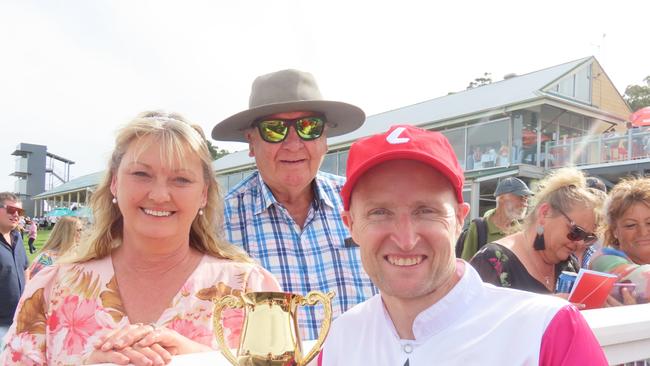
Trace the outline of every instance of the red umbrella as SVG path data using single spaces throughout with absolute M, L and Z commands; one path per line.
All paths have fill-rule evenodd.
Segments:
M 650 107 L 645 107 L 638 110 L 631 115 L 630 118 L 632 125 L 637 126 L 650 126 Z

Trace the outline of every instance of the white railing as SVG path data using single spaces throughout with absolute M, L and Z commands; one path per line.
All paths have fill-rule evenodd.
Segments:
M 582 311 L 582 313 L 596 336 L 605 353 L 610 364 L 614 365 L 639 360 L 650 359 L 650 304 L 644 304 Z
M 650 158 L 650 131 L 643 131 L 634 129 L 630 129 L 625 135 L 610 135 L 606 134 L 598 135 L 588 135 L 580 137 L 563 139 L 559 141 L 549 141 L 545 143 L 545 157 L 544 168 L 557 168 L 569 165 L 584 165 L 608 163 Z

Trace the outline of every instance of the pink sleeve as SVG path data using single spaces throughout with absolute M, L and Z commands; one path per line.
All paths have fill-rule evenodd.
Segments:
M 246 285 L 246 291 L 266 291 L 275 292 L 282 291 L 275 277 L 268 271 L 260 266 L 256 265 L 251 271 L 248 278 Z
M 604 365 L 609 365 L 602 349 L 586 321 L 577 309 L 571 305 L 567 305 L 558 312 L 551 321 L 546 330 L 543 336 L 541 345 L 539 366 L 556 366 L 591 365 L 595 366 Z

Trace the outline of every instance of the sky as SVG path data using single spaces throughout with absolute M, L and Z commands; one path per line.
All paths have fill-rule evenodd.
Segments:
M 310 72 L 316 77 L 324 98 L 354 103 L 372 115 L 466 89 L 468 83 L 488 71 L 495 82 L 508 73 L 523 74 L 588 56 L 596 57 L 621 94 L 630 84 L 641 84 L 650 73 L 650 50 L 647 46 L 650 0 L 608 1 L 469 1 L 457 0 L 423 1 L 284 0 L 206 1 L 68 0 L 64 1 L 0 0 L 0 123 L 3 139 L 0 149 L 0 191 L 13 191 L 15 159 L 11 154 L 20 142 L 47 145 L 48 151 L 76 162 L 71 168 L 72 178 L 103 170 L 113 147 L 116 130 L 145 109 L 175 111 L 203 127 L 208 136 L 215 123 L 247 108 L 251 82 L 258 75 L 292 67 Z M 247 145 L 212 141 L 216 146 L 232 151 L 246 149 Z

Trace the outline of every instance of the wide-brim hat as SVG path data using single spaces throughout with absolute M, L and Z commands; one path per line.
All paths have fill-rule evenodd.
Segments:
M 278 113 L 298 111 L 309 111 L 324 114 L 327 121 L 326 133 L 329 138 L 354 131 L 362 125 L 365 120 L 365 113 L 359 107 L 342 102 L 323 100 L 315 79 L 310 73 L 292 69 L 288 69 L 264 75 L 257 77 L 253 83 L 249 101 L 249 109 L 230 116 L 216 125 L 212 131 L 212 138 L 219 141 L 231 141 L 246 142 L 244 131 L 252 126 L 253 122 L 262 117 Z

